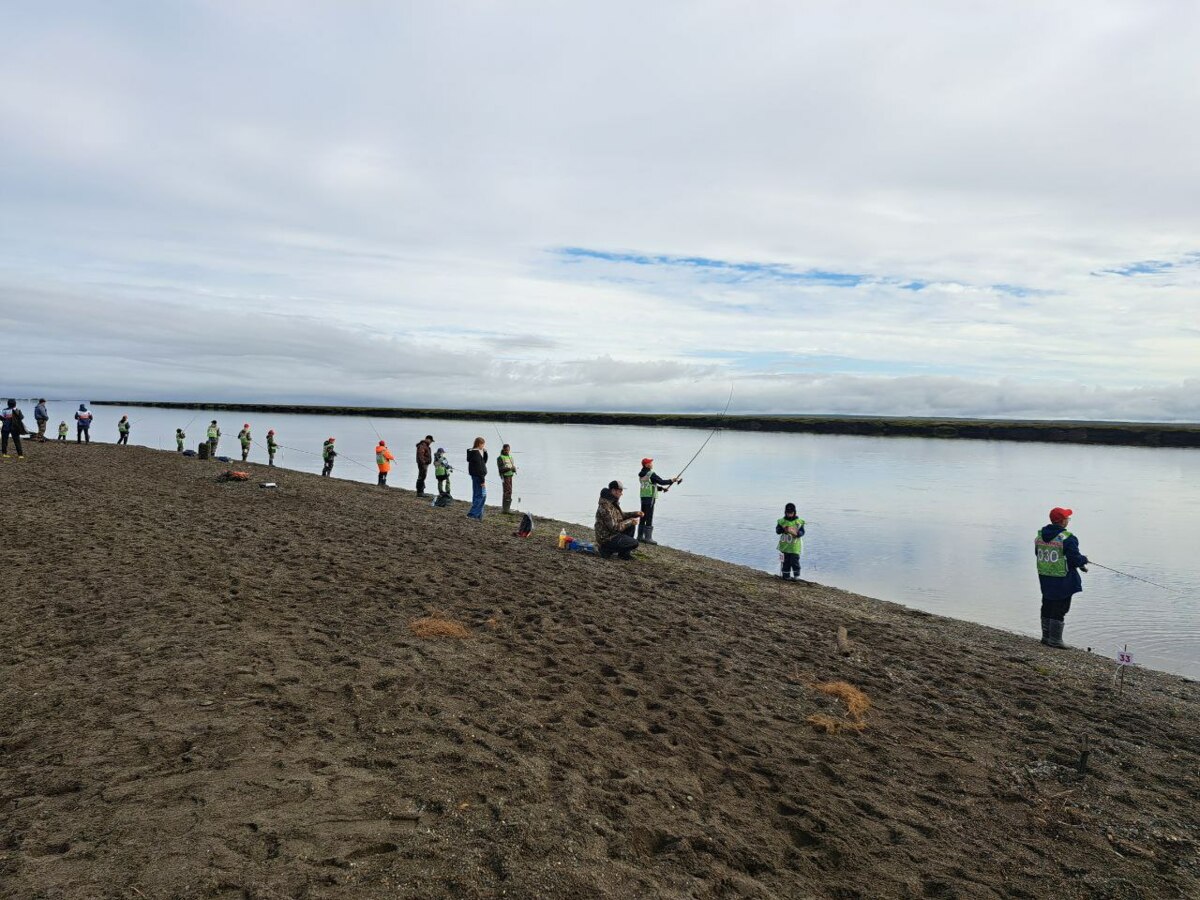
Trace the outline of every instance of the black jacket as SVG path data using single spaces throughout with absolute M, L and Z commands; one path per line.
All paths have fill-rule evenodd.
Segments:
M 470 476 L 486 479 L 487 473 L 487 464 L 489 457 L 487 450 L 480 450 L 473 448 L 468 450 L 466 456 L 468 464 L 468 471 Z

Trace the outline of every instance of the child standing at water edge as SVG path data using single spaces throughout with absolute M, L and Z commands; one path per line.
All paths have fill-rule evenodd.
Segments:
M 800 580 L 800 556 L 802 552 L 802 539 L 805 532 L 805 521 L 798 516 L 795 504 L 790 502 L 785 505 L 784 516 L 777 521 L 776 534 L 780 535 L 778 543 L 778 549 L 781 555 L 781 579 L 786 580 Z
M 446 506 L 451 499 L 451 490 L 450 475 L 453 471 L 453 467 L 447 459 L 445 448 L 438 448 L 434 457 L 435 476 L 437 481 L 438 495 L 434 505 L 441 506 Z
M 184 451 L 186 435 L 182 428 L 177 428 L 175 436 L 177 447 L 177 452 L 181 453 Z
M 123 415 L 117 424 L 119 436 L 118 441 L 118 445 L 127 445 L 128 443 L 130 428 L 131 424 L 127 416 Z
M 58 441 L 63 442 L 67 441 L 68 429 L 67 423 L 65 420 L 60 422 L 58 429 Z
M 275 437 L 275 431 L 272 429 L 268 431 L 266 438 L 266 443 L 268 455 L 268 466 L 273 468 L 274 460 L 278 446 Z

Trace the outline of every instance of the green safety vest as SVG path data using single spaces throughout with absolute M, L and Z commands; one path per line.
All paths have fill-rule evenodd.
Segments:
M 513 463 L 510 455 L 501 454 L 498 458 L 498 470 L 501 477 L 508 477 L 514 475 L 516 471 L 516 467 Z
M 640 498 L 654 498 L 656 491 L 656 487 L 651 479 L 654 474 L 652 468 L 643 476 L 639 476 L 640 490 Z
M 250 432 L 244 429 L 238 436 L 239 440 L 243 446 L 248 446 L 251 442 L 252 438 Z
M 794 537 L 788 533 L 779 534 L 778 550 L 782 553 L 798 555 L 802 553 L 802 538 L 798 536 Z M 804 526 L 805 521 L 799 518 L 793 519 L 780 518 L 777 522 L 777 526 L 788 527 L 794 527 L 798 528 Z
M 382 465 L 386 463 L 387 459 L 386 450 L 381 450 L 376 452 L 376 459 L 377 465 Z
M 215 440 L 220 437 L 220 432 L 217 426 L 210 425 L 207 430 L 207 436 L 210 441 Z
M 180 431 L 176 435 L 177 444 L 181 449 L 186 436 L 187 435 Z
M 273 437 L 268 436 L 266 444 L 269 453 L 274 454 L 277 448 L 277 443 Z
M 447 466 L 444 457 L 439 457 L 435 459 L 435 475 L 437 479 L 445 478 L 448 474 Z
M 1035 552 L 1039 576 L 1055 577 L 1062 578 L 1068 575 L 1068 563 L 1064 548 L 1064 541 L 1073 535 L 1065 530 L 1061 532 L 1049 542 L 1043 540 L 1040 528 L 1035 536 Z
M 58 430 L 59 435 L 66 435 L 68 432 L 68 427 L 65 423 L 60 423 Z
M 124 434 L 128 434 L 130 427 L 130 423 L 126 422 L 119 422 L 118 425 L 119 433 Z
M 323 445 L 323 449 L 322 453 L 323 459 L 327 461 L 331 458 L 330 454 L 334 448 L 334 444 L 327 442 Z

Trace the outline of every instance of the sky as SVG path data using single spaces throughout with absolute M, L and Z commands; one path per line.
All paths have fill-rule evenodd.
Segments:
M 422 407 L 703 411 L 723 409 L 732 386 L 734 412 L 1200 420 L 1200 4 L 1164 2 L 654 2 L 90 2 L 9 0 L 0 12 L 0 392 L 17 396 L 368 404 Z

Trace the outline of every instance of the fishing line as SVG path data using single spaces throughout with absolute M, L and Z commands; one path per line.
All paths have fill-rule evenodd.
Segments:
M 1093 565 L 1122 576 L 1129 578 L 1175 593 L 1183 594 L 1184 592 L 1126 572 L 1106 566 L 1089 559 L 1087 565 Z
M 719 424 L 713 428 L 709 435 L 697 451 L 675 478 L 676 482 L 681 477 L 700 455 L 711 440 L 721 429 L 721 425 Z M 732 384 L 726 406 L 721 415 L 721 419 L 727 414 L 731 404 L 734 391 L 734 387 Z

